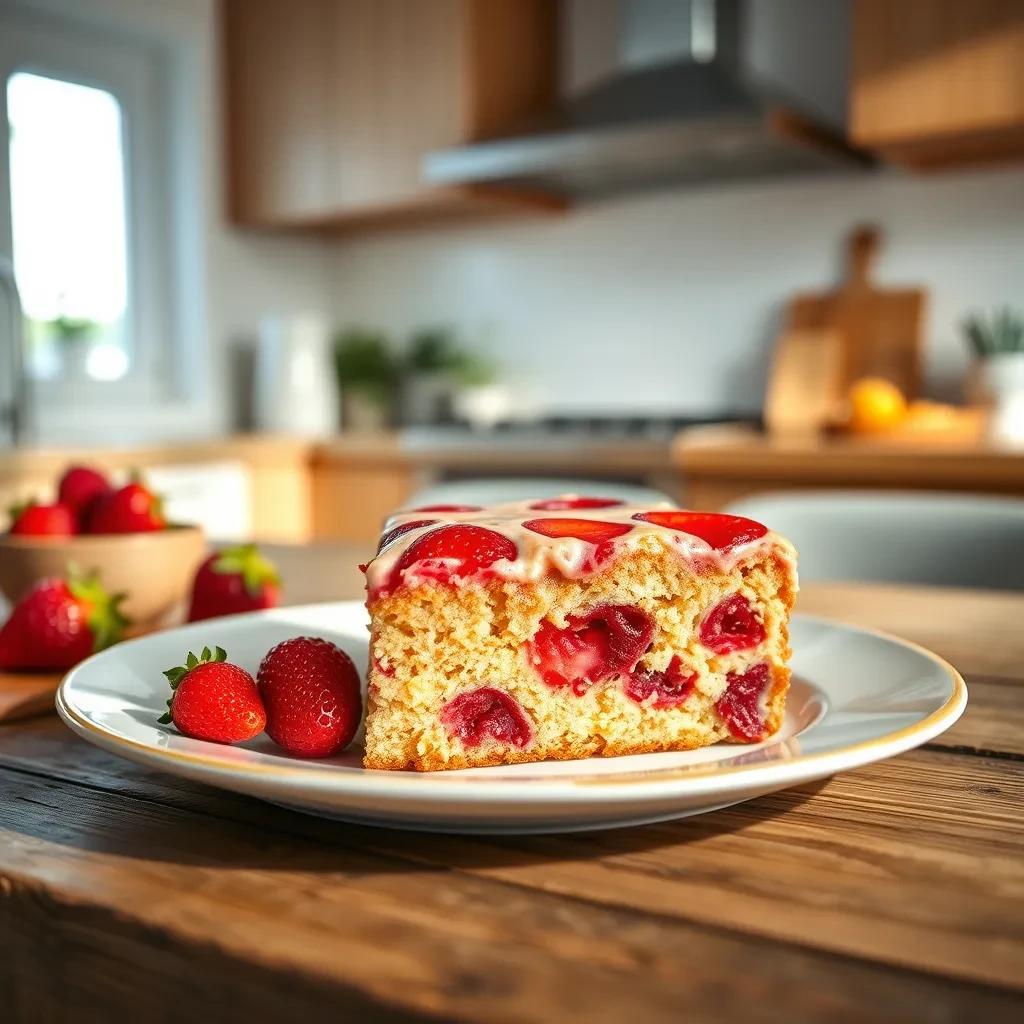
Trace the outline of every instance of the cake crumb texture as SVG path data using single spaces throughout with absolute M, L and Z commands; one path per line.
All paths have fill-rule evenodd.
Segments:
M 752 668 L 763 665 L 764 693 L 746 698 L 766 737 L 781 725 L 789 677 L 788 620 L 796 594 L 793 551 L 785 541 L 759 545 L 727 568 L 682 557 L 672 544 L 653 533 L 617 553 L 598 571 L 573 579 L 551 573 L 536 581 L 494 578 L 402 586 L 371 598 L 371 663 L 369 671 L 365 766 L 372 769 L 428 771 L 552 759 L 564 759 L 698 748 L 723 740 L 752 740 L 726 708 L 743 688 L 743 680 L 726 700 L 726 690 Z M 564 645 L 578 643 L 584 659 L 592 629 L 601 629 L 601 608 L 639 609 L 633 616 L 653 627 L 637 662 L 594 682 L 554 684 L 535 640 L 543 626 Z M 711 609 L 740 594 L 753 614 L 755 645 L 729 650 L 729 644 L 705 644 L 701 629 Z M 509 696 L 529 726 L 510 725 L 511 705 L 503 699 L 463 700 L 452 707 L 487 708 L 486 716 L 460 730 L 449 705 L 455 698 L 486 687 Z M 675 680 L 665 697 L 653 680 Z

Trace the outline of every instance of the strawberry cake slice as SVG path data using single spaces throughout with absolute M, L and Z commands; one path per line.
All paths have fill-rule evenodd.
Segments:
M 724 740 L 749 744 L 766 739 L 780 727 L 789 680 L 788 621 L 797 589 L 795 552 L 790 543 L 752 520 L 726 514 L 630 506 L 613 499 L 570 497 L 481 508 L 470 506 L 420 508 L 397 514 L 386 523 L 377 556 L 366 567 L 371 636 L 365 763 L 366 768 L 432 770 L 697 748 Z

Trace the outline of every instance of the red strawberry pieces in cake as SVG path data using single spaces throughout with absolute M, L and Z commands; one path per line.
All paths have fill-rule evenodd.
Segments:
M 458 737 L 466 746 L 473 747 L 478 746 L 488 738 L 520 749 L 526 746 L 532 737 L 533 729 L 521 706 L 505 692 L 492 687 L 481 687 L 460 694 L 444 705 L 440 713 L 440 718 L 450 733 Z
M 397 515 L 387 523 L 377 555 L 366 568 L 371 647 L 365 765 L 369 768 L 435 770 L 568 757 L 689 749 L 724 740 L 756 743 L 780 728 L 788 680 L 788 620 L 797 587 L 793 546 L 750 518 L 670 508 L 635 508 L 612 498 L 568 496 L 480 509 L 464 506 L 449 514 L 436 506 Z
M 650 644 L 655 628 L 653 620 L 639 608 L 628 606 L 603 606 L 584 616 L 571 617 L 566 628 L 560 629 L 545 619 L 528 646 L 528 657 L 545 683 L 552 687 L 569 687 L 576 695 L 582 695 L 592 684 L 631 672 Z

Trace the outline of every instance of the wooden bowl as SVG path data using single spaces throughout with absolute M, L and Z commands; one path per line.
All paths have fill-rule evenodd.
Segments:
M 157 628 L 188 598 L 192 578 L 206 551 L 205 537 L 197 526 L 170 526 L 164 530 L 132 534 L 82 535 L 66 538 L 53 538 L 0 535 L 0 592 L 12 605 L 35 583 L 44 578 L 65 575 L 71 566 L 80 573 L 98 572 L 102 584 L 109 593 L 123 593 L 127 595 L 121 606 L 135 630 Z

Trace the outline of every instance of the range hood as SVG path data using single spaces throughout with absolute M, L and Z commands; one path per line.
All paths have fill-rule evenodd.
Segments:
M 771 175 L 865 168 L 871 160 L 842 142 L 849 30 L 847 0 L 717 0 L 566 0 L 563 48 L 563 103 L 549 116 L 506 138 L 481 141 L 428 154 L 423 165 L 426 178 L 436 184 L 475 184 L 527 188 L 569 198 L 588 198 L 668 184 L 717 181 Z

